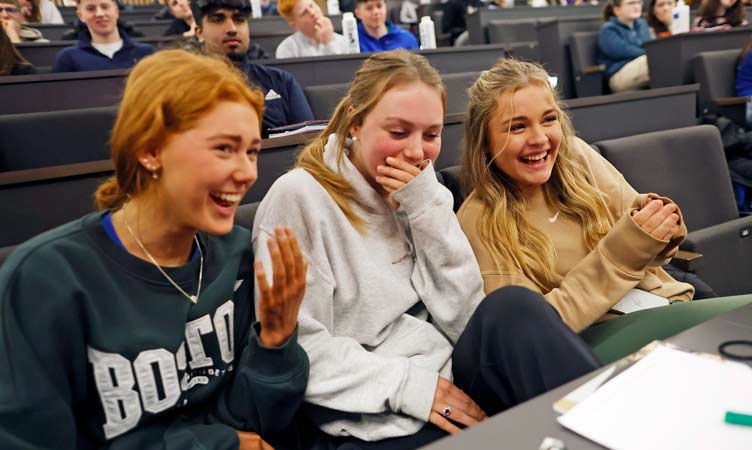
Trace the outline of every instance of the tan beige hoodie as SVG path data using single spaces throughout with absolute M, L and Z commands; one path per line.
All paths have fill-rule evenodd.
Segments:
M 582 234 L 582 225 L 560 214 L 547 204 L 542 194 L 528 203 L 527 218 L 531 224 L 545 233 L 552 241 L 556 254 L 555 271 L 558 275 L 551 285 L 542 290 L 513 263 L 495 263 L 487 247 L 481 239 L 477 227 L 482 211 L 481 202 L 471 193 L 458 212 L 459 221 L 470 242 L 480 267 L 486 293 L 507 285 L 521 285 L 543 294 L 545 299 L 555 307 L 567 325 L 577 333 L 595 322 L 615 317 L 605 313 L 633 288 L 645 290 L 673 301 L 690 301 L 695 291 L 691 285 L 674 280 L 660 267 L 672 258 L 687 232 L 679 211 L 681 227 L 671 241 L 662 241 L 643 231 L 631 218 L 630 211 L 641 208 L 650 198 L 658 198 L 667 203 L 672 200 L 652 194 L 638 194 L 611 164 L 579 138 L 574 138 L 571 147 L 571 157 L 583 165 L 591 182 L 602 194 L 608 207 L 611 230 L 597 245 L 593 251 L 587 250 Z

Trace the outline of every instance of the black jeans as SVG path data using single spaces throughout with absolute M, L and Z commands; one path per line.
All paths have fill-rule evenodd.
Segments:
M 454 383 L 463 390 L 490 416 L 547 391 L 598 368 L 600 364 L 590 349 L 579 336 L 566 326 L 556 311 L 541 295 L 522 287 L 510 286 L 492 292 L 479 304 L 454 348 L 452 360 Z M 313 444 L 307 447 L 319 450 L 382 450 L 415 449 L 443 437 L 447 434 L 430 423 L 413 435 L 371 442 L 345 437 L 333 437 L 311 427 Z

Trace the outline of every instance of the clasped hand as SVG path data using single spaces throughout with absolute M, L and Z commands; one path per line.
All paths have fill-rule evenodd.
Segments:
M 678 207 L 672 203 L 664 204 L 662 200 L 654 199 L 645 204 L 639 211 L 633 211 L 632 218 L 637 225 L 647 233 L 658 239 L 665 241 L 672 239 L 675 234 L 679 229 L 679 216 L 676 212 Z
M 290 227 L 276 227 L 275 236 L 269 239 L 267 244 L 271 260 L 273 273 L 272 277 L 273 285 L 269 286 L 262 263 L 257 260 L 254 264 L 255 272 L 260 294 L 258 307 L 261 330 L 260 338 L 262 345 L 273 347 L 279 346 L 286 342 L 295 330 L 297 323 L 298 312 L 305 293 L 307 264 L 301 252 L 295 235 Z

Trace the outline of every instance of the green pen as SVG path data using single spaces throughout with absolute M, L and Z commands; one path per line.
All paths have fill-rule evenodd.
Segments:
M 725 415 L 725 422 L 731 424 L 752 427 L 752 415 L 739 413 L 730 411 L 727 411 Z

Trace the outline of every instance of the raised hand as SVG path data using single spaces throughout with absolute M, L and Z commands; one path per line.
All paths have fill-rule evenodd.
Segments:
M 261 326 L 260 338 L 262 345 L 273 347 L 281 346 L 291 336 L 297 325 L 298 312 L 305 293 L 307 264 L 299 248 L 297 240 L 291 228 L 276 227 L 275 232 L 275 237 L 270 238 L 267 244 L 271 259 L 273 274 L 273 285 L 269 286 L 261 261 L 255 261 L 254 267 L 260 294 L 258 307 Z
M 445 378 L 439 377 L 431 413 L 430 412 L 429 421 L 438 427 L 449 433 L 458 433 L 461 429 L 454 422 L 468 426 L 472 426 L 487 418 L 486 414 L 467 394 Z
M 328 44 L 332 39 L 334 31 L 332 22 L 328 17 L 323 16 L 314 24 L 315 32 L 315 37 L 317 41 L 322 44 Z
M 274 448 L 262 439 L 257 433 L 249 432 L 235 431 L 238 435 L 239 439 L 239 450 L 274 450 Z
M 20 32 L 20 23 L 15 20 L 11 19 L 5 20 L 0 20 L 5 31 L 5 32 L 12 43 L 21 43 Z
M 387 157 L 384 165 L 377 166 L 377 171 L 380 175 L 375 177 L 375 180 L 390 194 L 394 192 L 407 184 L 420 174 L 423 167 L 423 163 L 418 167 L 407 162 L 393 157 Z M 389 201 L 396 209 L 400 205 L 390 196 Z
M 679 217 L 676 213 L 678 207 L 672 203 L 664 205 L 662 201 L 657 199 L 650 201 L 642 207 L 639 211 L 633 212 L 632 217 L 635 223 L 643 229 L 644 231 L 658 239 L 666 241 L 671 239 L 679 229 Z

